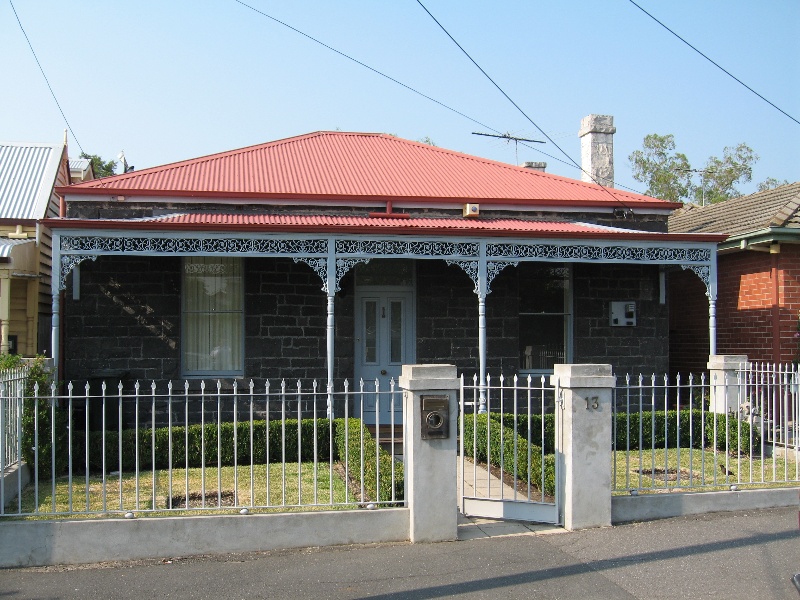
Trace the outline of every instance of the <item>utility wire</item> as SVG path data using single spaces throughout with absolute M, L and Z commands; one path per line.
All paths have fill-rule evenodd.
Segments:
M 539 132 L 565 156 L 567 157 L 572 164 L 588 176 L 614 199 L 628 209 L 624 202 L 618 198 L 615 194 L 586 171 L 543 130 L 522 110 L 519 106 L 489 75 L 470 55 L 436 18 L 431 13 L 420 0 L 416 1 L 430 17 L 461 51 L 497 89 Z
M 757 92 L 709 57 L 694 46 L 651 14 L 633 0 L 628 1 L 682 42 L 719 69 L 734 80 L 774 108 L 799 125 L 800 121 Z
M 20 28 L 26 40 L 51 94 L 69 130 L 76 142 L 82 154 L 85 153 L 67 118 L 43 69 L 41 64 L 25 31 L 14 6 L 12 0 L 8 0 L 10 4 Z
M 412 92 L 450 111 L 498 134 L 503 132 L 490 126 L 404 83 L 327 44 L 312 36 L 240 0 L 234 0 L 239 4 L 274 22 L 279 24 L 301 35 L 323 47 L 335 53 Z M 577 166 L 574 161 L 568 162 L 545 152 L 526 143 L 522 143 L 523 146 L 541 153 L 542 155 L 569 166 Z
M 389 80 L 424 98 L 433 102 L 475 123 L 492 130 L 493 131 L 498 131 L 485 124 L 449 106 L 382 72 L 351 56 L 288 24 L 240 0 L 234 0 L 239 4 L 301 35 L 327 49 L 371 71 L 376 74 Z

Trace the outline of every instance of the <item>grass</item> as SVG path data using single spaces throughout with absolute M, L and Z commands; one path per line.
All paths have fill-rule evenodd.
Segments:
M 134 473 L 115 473 L 106 477 L 105 486 L 101 477 L 90 476 L 87 483 L 85 476 L 63 477 L 56 479 L 55 488 L 48 482 L 40 482 L 38 490 L 31 484 L 23 491 L 20 512 L 24 514 L 40 513 L 22 517 L 28 519 L 79 518 L 103 518 L 115 513 L 133 512 L 138 516 L 168 516 L 190 514 L 233 514 L 246 507 L 253 513 L 347 509 L 356 508 L 358 500 L 348 489 L 344 478 L 326 464 L 302 463 L 274 464 L 253 466 L 252 474 L 249 466 L 196 469 L 173 469 L 171 480 L 168 470 L 141 472 L 138 479 Z M 14 500 L 6 508 L 7 514 L 18 512 L 19 502 Z
M 726 489 L 735 484 L 741 488 L 754 487 L 758 488 L 796 486 L 800 469 L 796 461 L 777 456 L 766 458 L 737 457 L 710 450 L 660 449 L 654 451 L 631 451 L 628 455 L 623 450 L 612 454 L 612 481 L 614 494 L 628 493 L 630 489 L 655 492 Z

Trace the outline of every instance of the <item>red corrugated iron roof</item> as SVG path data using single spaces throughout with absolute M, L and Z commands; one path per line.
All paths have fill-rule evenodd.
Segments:
M 44 224 L 52 228 L 109 229 L 175 231 L 243 231 L 267 233 L 271 232 L 372 234 L 381 233 L 411 235 L 486 236 L 561 238 L 604 238 L 622 240 L 656 239 L 674 241 L 719 241 L 726 236 L 715 234 L 671 234 L 633 230 L 568 221 L 468 218 L 414 218 L 402 219 L 383 217 L 284 214 L 280 215 L 252 214 L 188 213 L 138 219 L 81 219 L 63 218 L 46 220 Z
M 402 200 L 414 202 L 435 200 L 456 203 L 471 202 L 491 204 L 596 206 L 605 205 L 675 209 L 675 204 L 644 196 L 485 159 L 384 134 L 333 132 L 318 132 L 82 183 L 59 189 L 64 194 L 83 194 L 296 199 L 312 201 L 341 200 Z

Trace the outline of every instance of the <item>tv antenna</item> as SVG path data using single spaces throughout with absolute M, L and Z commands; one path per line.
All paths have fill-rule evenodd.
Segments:
M 509 141 L 514 141 L 515 145 L 515 158 L 516 164 L 519 164 L 518 153 L 518 142 L 545 143 L 544 141 L 524 138 L 513 136 L 508 132 L 501 134 L 494 134 L 478 132 L 472 132 L 473 135 L 477 135 L 502 139 Z

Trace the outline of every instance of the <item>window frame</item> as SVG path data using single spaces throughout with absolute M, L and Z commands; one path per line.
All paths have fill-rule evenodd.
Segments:
M 519 323 L 518 328 L 518 356 L 520 363 L 519 373 L 529 375 L 545 375 L 554 373 L 554 368 L 545 369 L 541 368 L 523 368 L 522 351 L 523 345 L 521 321 L 524 316 L 562 316 L 563 322 L 564 363 L 570 364 L 573 359 L 573 330 L 574 324 L 573 303 L 574 283 L 573 279 L 574 271 L 572 264 L 534 263 L 534 264 L 551 268 L 562 268 L 567 271 L 564 278 L 566 287 L 564 295 L 562 312 L 532 312 L 520 310 L 518 314 Z M 521 288 L 519 294 L 523 294 Z
M 181 327 L 180 369 L 182 379 L 201 379 L 209 377 L 244 377 L 245 351 L 245 299 L 244 290 L 245 274 L 244 270 L 245 262 L 242 257 L 230 256 L 219 257 L 198 256 L 185 256 L 181 262 L 181 297 L 180 301 Z M 189 370 L 186 364 L 186 357 L 188 333 L 188 314 L 196 314 L 206 312 L 211 313 L 207 311 L 188 311 L 186 305 L 187 286 L 186 281 L 186 265 L 195 259 L 208 259 L 208 258 L 232 260 L 239 264 L 239 296 L 242 302 L 237 310 L 229 310 L 224 312 L 240 315 L 239 324 L 240 331 L 239 340 L 239 349 L 240 363 L 239 368 L 231 369 L 207 369 Z

